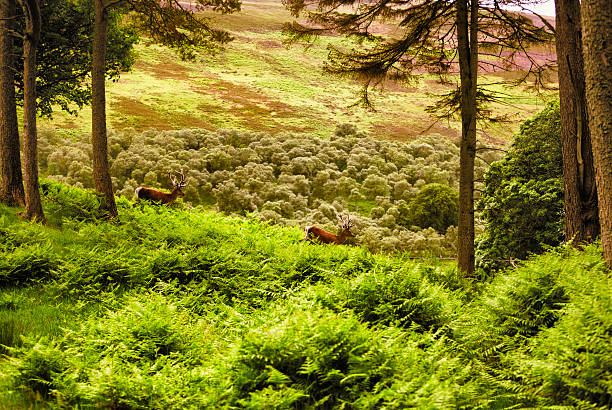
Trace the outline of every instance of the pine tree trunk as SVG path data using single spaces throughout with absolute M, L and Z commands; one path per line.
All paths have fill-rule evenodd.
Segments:
M 0 0 L 0 171 L 1 175 L 0 186 L 0 201 L 10 206 L 24 206 L 24 193 L 20 154 L 20 147 L 14 83 L 13 44 L 12 30 L 15 25 L 14 21 L 16 12 L 15 7 L 15 0 Z
M 475 272 L 474 231 L 474 167 L 476 148 L 476 112 L 477 108 L 476 97 L 478 61 L 477 34 L 478 0 L 472 0 L 471 5 L 470 17 L 468 20 L 468 0 L 458 0 L 456 4 L 457 8 L 457 36 L 459 52 L 462 134 L 460 152 L 459 210 L 458 227 L 458 268 L 465 275 L 471 275 Z
M 608 265 L 612 270 L 612 28 L 612 8 L 609 0 L 582 0 L 582 28 L 584 44 L 584 57 L 587 103 L 589 115 L 589 123 L 592 140 L 597 187 L 599 199 L 599 209 L 604 257 Z
M 94 8 L 95 14 L 92 65 L 92 137 L 93 159 L 93 176 L 96 190 L 101 194 L 101 209 L 106 211 L 111 219 L 116 217 L 117 213 L 109 167 L 107 143 L 106 115 L 105 108 L 105 66 L 107 42 L 108 18 L 104 0 L 94 0 Z
M 46 222 L 42 206 L 38 176 L 37 139 L 36 116 L 37 111 L 36 102 L 36 56 L 40 35 L 41 26 L 40 13 L 40 5 L 38 0 L 22 0 L 22 4 L 26 18 L 26 29 L 23 49 L 24 65 L 24 105 L 23 109 L 24 119 L 24 171 L 25 193 L 25 218 Z
M 563 143 L 563 168 L 565 192 L 565 237 L 577 246 L 586 242 L 591 242 L 597 238 L 600 232 L 592 148 L 588 122 L 585 86 L 579 0 L 556 0 L 556 44 L 558 63 L 559 89 L 562 139 Z

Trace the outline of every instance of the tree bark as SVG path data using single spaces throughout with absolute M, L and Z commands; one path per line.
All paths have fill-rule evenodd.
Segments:
M 94 181 L 96 190 L 101 194 L 101 209 L 107 212 L 109 217 L 113 218 L 118 215 L 114 197 L 112 182 L 110 175 L 108 157 L 105 101 L 105 66 L 107 43 L 108 19 L 105 1 L 101 0 L 94 0 L 94 10 L 95 14 L 92 59 L 92 132 L 93 166 Z
M 470 14 L 468 12 L 468 0 L 458 0 L 456 4 L 457 10 L 456 22 L 460 72 L 460 81 L 462 132 L 460 152 L 459 210 L 458 223 L 458 268 L 466 276 L 472 275 L 475 271 L 474 232 L 474 165 L 476 149 L 476 118 L 477 104 L 476 99 L 478 64 L 478 43 L 477 38 L 478 0 L 471 0 Z
M 25 193 L 25 211 L 23 216 L 27 219 L 46 222 L 42 206 L 38 176 L 37 138 L 36 115 L 37 111 L 36 100 L 36 80 L 37 76 L 36 65 L 36 57 L 38 44 L 40 39 L 41 21 L 39 0 L 21 0 L 21 4 L 24 11 L 26 26 L 23 49 L 24 67 L 24 105 L 23 109 L 24 121 L 24 171 Z
M 587 103 L 589 115 L 589 124 L 592 139 L 597 188 L 599 196 L 599 215 L 601 226 L 603 254 L 607 264 L 612 270 L 612 28 L 612 8 L 609 0 L 582 0 L 582 29 L 584 44 L 584 56 Z
M 556 0 L 556 45 L 558 64 L 559 89 L 563 156 L 565 222 L 565 240 L 573 240 L 575 246 L 595 240 L 600 234 L 597 198 L 591 141 L 588 122 L 585 86 L 580 13 L 580 0 Z
M 12 206 L 24 206 L 24 193 L 20 154 L 20 146 L 15 95 L 13 52 L 13 33 L 15 14 L 15 0 L 0 0 L 0 171 L 1 175 L 0 186 L 0 202 Z

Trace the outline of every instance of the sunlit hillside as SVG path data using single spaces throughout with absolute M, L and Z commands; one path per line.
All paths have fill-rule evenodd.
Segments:
M 133 128 L 139 131 L 152 128 L 159 130 L 198 128 L 211 130 L 231 128 L 248 131 L 262 131 L 273 134 L 283 131 L 300 132 L 327 137 L 339 124 L 350 123 L 378 138 L 411 139 L 422 134 L 436 134 L 455 139 L 459 129 L 459 122 L 434 122 L 425 111 L 448 86 L 439 85 L 435 76 L 427 75 L 410 84 L 386 83 L 382 89 L 372 92 L 375 111 L 354 105 L 359 97 L 360 83 L 351 79 L 331 77 L 322 73 L 328 45 L 347 41 L 340 38 L 322 37 L 311 47 L 300 45 L 286 46 L 281 24 L 293 20 L 280 1 L 245 1 L 240 13 L 233 15 L 211 15 L 217 25 L 230 31 L 235 39 L 225 51 L 214 56 L 202 54 L 193 62 L 181 61 L 172 50 L 148 43 L 144 38 L 136 48 L 137 58 L 132 71 L 123 74 L 117 82 L 108 84 L 108 124 L 115 129 Z M 485 141 L 503 142 L 517 131 L 519 123 L 541 109 L 546 100 L 554 97 L 555 93 L 541 94 L 519 87 L 506 87 L 498 84 L 488 87 L 502 92 L 501 103 L 493 107 L 494 114 L 508 114 L 509 123 L 485 128 L 480 135 Z M 86 108 L 76 117 L 57 112 L 52 121 L 43 121 L 41 126 L 54 128 L 67 135 L 90 131 L 90 110 Z M 517 74 L 503 72 L 481 77 L 480 84 L 495 83 Z M 552 50 L 537 50 L 545 54 Z

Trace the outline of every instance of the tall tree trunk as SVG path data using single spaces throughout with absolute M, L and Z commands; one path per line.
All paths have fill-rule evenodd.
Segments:
M 24 206 L 24 193 L 20 154 L 20 147 L 15 94 L 13 44 L 13 32 L 15 16 L 15 0 L 0 0 L 0 171 L 1 175 L 0 186 L 0 201 L 10 206 Z
M 117 211 L 110 174 L 108 158 L 105 102 L 105 66 L 107 43 L 108 17 L 105 0 L 94 0 L 94 9 L 95 13 L 92 64 L 92 137 L 93 159 L 93 173 L 96 190 L 102 195 L 101 202 L 101 208 L 107 212 L 109 217 L 113 218 L 117 216 Z
M 36 56 L 38 44 L 40 39 L 41 23 L 39 0 L 20 0 L 24 11 L 26 24 L 25 36 L 23 48 L 24 66 L 24 105 L 23 109 L 24 121 L 24 171 L 25 193 L 25 209 L 24 218 L 33 219 L 46 222 L 41 201 L 38 177 L 37 138 L 36 115 L 37 111 L 36 102 Z
M 459 209 L 458 228 L 458 266 L 461 272 L 466 275 L 471 275 L 475 272 L 474 233 L 474 165 L 476 149 L 476 116 L 477 104 L 476 99 L 478 64 L 478 43 L 477 38 L 478 0 L 472 0 L 468 20 L 468 0 L 458 0 L 456 4 L 457 10 L 457 17 L 456 21 L 460 71 L 460 82 L 462 130 L 460 153 Z
M 582 25 L 584 44 L 584 55 L 587 103 L 589 115 L 589 122 L 593 147 L 594 161 L 599 202 L 599 209 L 604 257 L 608 265 L 612 270 L 612 28 L 612 8 L 609 0 L 582 0 Z
M 565 192 L 565 235 L 567 241 L 573 239 L 575 245 L 595 240 L 600 232 L 593 156 L 588 121 L 586 100 L 579 0 L 556 0 L 556 44 L 558 64 L 559 88 L 563 158 L 563 168 Z

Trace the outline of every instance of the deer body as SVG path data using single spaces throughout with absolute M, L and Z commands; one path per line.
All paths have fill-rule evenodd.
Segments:
M 144 187 L 138 187 L 134 190 L 136 195 L 139 200 L 147 200 L 156 203 L 169 205 L 177 199 L 179 195 L 185 195 L 181 189 L 189 184 L 185 182 L 185 178 L 182 170 L 177 174 L 181 177 L 180 181 L 172 177 L 172 171 L 167 172 L 173 185 L 173 190 L 169 193 L 167 193 L 153 189 Z
M 180 192 L 183 196 L 185 194 L 177 188 L 174 188 L 171 193 L 167 193 L 163 192 L 157 190 L 144 187 L 138 187 L 135 191 L 136 196 L 140 199 L 158 203 L 163 204 L 170 204 L 175 201 L 178 197 Z
M 344 244 L 349 237 L 354 237 L 355 235 L 349 230 L 352 226 L 348 215 L 345 221 L 342 216 L 338 214 L 338 217 L 341 223 L 341 230 L 339 234 L 334 234 L 316 226 L 305 226 L 305 236 L 301 241 L 306 241 L 330 244 L 338 244 L 336 245 Z

